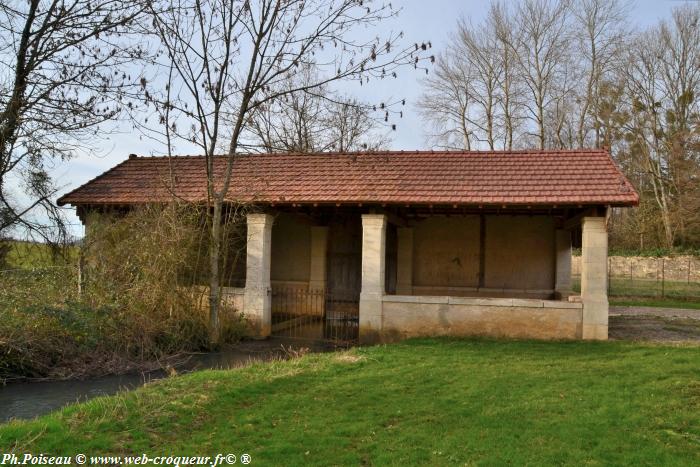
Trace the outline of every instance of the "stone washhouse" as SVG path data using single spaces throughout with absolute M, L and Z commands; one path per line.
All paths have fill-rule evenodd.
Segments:
M 334 306 L 342 306 L 344 318 L 357 329 L 351 338 L 362 343 L 387 342 L 415 336 L 466 335 L 545 339 L 608 339 L 607 255 L 608 239 L 606 219 L 611 208 L 638 205 L 639 196 L 605 149 L 568 151 L 448 152 L 388 152 L 239 155 L 233 160 L 233 176 L 227 198 L 231 204 L 247 206 L 243 260 L 221 292 L 249 320 L 251 337 L 266 338 L 284 323 L 299 322 L 301 304 L 321 294 L 321 305 L 314 308 L 319 320 L 333 320 Z M 85 223 L 89 213 L 128 209 L 138 204 L 167 202 L 174 197 L 199 204 L 206 200 L 206 168 L 204 156 L 142 157 L 131 155 L 127 160 L 60 198 L 59 205 L 72 204 Z M 571 246 L 582 248 L 580 295 L 573 295 L 571 279 Z M 284 301 L 285 318 L 276 321 L 278 290 L 293 290 L 295 299 Z M 228 159 L 215 157 L 214 172 L 219 180 Z

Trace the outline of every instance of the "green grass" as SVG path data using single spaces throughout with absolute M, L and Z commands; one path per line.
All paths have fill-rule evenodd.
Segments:
M 700 309 L 700 284 L 674 281 L 665 281 L 662 297 L 661 282 L 651 279 L 635 279 L 610 277 L 609 300 L 611 305 L 618 306 L 637 306 L 671 308 Z M 580 293 L 580 277 L 572 277 L 572 288 L 575 292 Z
M 546 465 L 700 465 L 700 350 L 696 347 L 672 347 L 615 342 L 599 343 L 561 343 L 438 339 L 411 341 L 395 345 L 356 349 L 344 354 L 310 355 L 298 360 L 256 365 L 233 371 L 204 371 L 151 384 L 137 391 L 76 405 L 36 420 L 0 425 L 0 452 L 69 454 L 128 453 L 212 455 L 219 452 L 249 453 L 256 465 L 411 465 L 415 464 Z
M 676 281 L 667 281 L 663 282 L 652 279 L 635 279 L 631 280 L 628 278 L 610 277 L 610 296 L 641 296 L 655 298 L 663 297 L 668 298 L 682 299 L 695 298 L 700 300 L 700 283 Z
M 638 306 L 649 307 L 674 308 L 695 309 L 700 310 L 700 301 L 695 301 L 681 300 L 669 298 L 630 297 L 610 297 L 609 299 L 610 305 L 617 306 Z
M 61 252 L 57 255 L 53 254 L 50 248 L 45 244 L 36 242 L 10 241 L 10 248 L 6 260 L 8 269 L 26 269 L 56 267 L 74 263 L 78 260 L 79 248 L 75 246 L 68 246 Z
M 618 296 L 643 296 L 655 298 L 664 296 L 670 298 L 678 298 L 682 299 L 690 297 L 700 298 L 700 283 L 676 281 L 667 281 L 663 282 L 652 279 L 634 279 L 610 277 L 610 294 Z

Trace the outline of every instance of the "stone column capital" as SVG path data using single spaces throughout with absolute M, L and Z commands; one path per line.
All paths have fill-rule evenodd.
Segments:
M 583 229 L 594 229 L 598 230 L 601 229 L 606 232 L 607 232 L 606 218 L 598 216 L 587 216 L 582 218 L 581 223 Z
M 386 225 L 387 220 L 387 216 L 383 214 L 362 214 L 362 222 L 363 226 L 372 226 L 370 225 L 381 226 Z
M 259 213 L 248 213 L 246 217 L 247 224 L 264 224 L 262 225 L 272 224 L 275 217 L 269 214 Z

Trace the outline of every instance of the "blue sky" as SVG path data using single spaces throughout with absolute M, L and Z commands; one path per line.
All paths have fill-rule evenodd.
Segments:
M 400 16 L 386 27 L 404 32 L 408 43 L 431 40 L 435 54 L 442 49 L 460 16 L 470 17 L 474 22 L 478 22 L 488 9 L 490 0 L 402 0 L 393 0 L 393 6 L 403 8 Z M 404 118 L 398 121 L 397 130 L 391 134 L 393 138 L 392 149 L 428 149 L 424 130 L 418 114 L 413 106 L 421 92 L 421 81 L 425 75 L 411 70 L 406 70 L 395 80 L 376 82 L 369 88 L 350 83 L 340 86 L 341 91 L 374 102 L 389 101 L 393 98 L 408 100 Z M 152 142 L 141 138 L 128 130 L 128 125 L 124 125 L 122 132 L 97 143 L 101 156 L 80 156 L 56 166 L 53 171 L 63 194 L 80 185 L 122 161 L 131 153 L 146 155 L 161 153 L 163 149 Z M 633 2 L 630 21 L 639 28 L 655 24 L 660 18 L 668 18 L 673 7 L 687 3 L 682 0 L 638 0 Z M 82 236 L 83 230 L 73 210 L 69 208 L 67 212 L 74 236 Z

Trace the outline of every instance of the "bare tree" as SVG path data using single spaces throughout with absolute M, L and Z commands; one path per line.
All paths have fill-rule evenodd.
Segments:
M 439 55 L 434 73 L 424 81 L 424 91 L 417 104 L 421 116 L 432 125 L 433 130 L 431 136 L 437 146 L 447 149 L 464 149 L 471 150 L 476 128 L 472 123 L 470 113 L 473 103 L 474 90 L 471 86 L 473 75 L 470 64 L 460 58 L 460 54 L 452 49 Z
M 377 25 L 397 13 L 390 6 L 371 1 L 343 0 L 181 0 L 153 8 L 153 24 L 162 45 L 164 65 L 173 71 L 165 93 L 155 82 L 145 100 L 154 105 L 170 136 L 195 143 L 203 150 L 207 160 L 209 221 L 209 273 L 210 342 L 218 343 L 220 288 L 219 260 L 222 242 L 222 216 L 233 174 L 234 158 L 242 149 L 242 135 L 253 112 L 286 96 L 311 91 L 336 80 L 349 79 L 365 86 L 372 79 L 391 78 L 402 65 L 422 66 L 421 59 L 430 44 L 416 44 L 409 47 L 398 47 L 403 33 L 397 32 L 366 39 L 365 27 Z M 318 77 L 292 88 L 282 86 L 306 68 L 316 69 Z M 224 169 L 217 171 L 214 166 L 217 153 L 224 154 Z M 168 108 L 168 120 L 163 116 Z
M 310 152 L 376 150 L 386 145 L 388 141 L 386 134 L 390 112 L 397 112 L 390 106 L 384 105 L 384 110 L 349 97 L 339 96 L 330 92 L 326 84 L 315 89 L 291 93 L 266 105 L 262 105 L 252 112 L 245 129 L 243 144 L 253 150 L 261 149 L 268 152 Z M 307 70 L 294 80 L 281 84 L 285 89 L 296 89 L 301 82 L 315 81 L 313 70 Z M 380 123 L 378 117 L 373 116 L 381 111 L 386 122 Z
M 435 142 L 442 147 L 471 149 L 473 145 L 485 144 L 491 150 L 495 149 L 498 135 L 501 104 L 501 85 L 503 81 L 503 68 L 502 57 L 498 52 L 499 39 L 491 23 L 475 27 L 465 18 L 460 18 L 458 23 L 456 32 L 451 36 L 447 51 L 441 55 L 434 75 L 425 80 L 425 92 L 417 105 L 423 116 L 433 124 Z
M 375 151 L 385 149 L 392 142 L 387 128 L 396 129 L 396 124 L 391 122 L 389 115 L 398 113 L 401 119 L 403 115 L 403 110 L 395 110 L 393 105 L 385 105 L 384 119 L 380 123 L 372 113 L 377 111 L 375 105 L 370 109 L 367 104 L 363 104 L 352 98 L 346 97 L 332 103 L 329 107 L 327 120 L 328 124 L 328 142 L 326 146 L 332 150 L 341 152 L 362 150 L 367 151 Z M 401 99 L 401 106 L 405 106 L 405 100 Z
M 670 248 L 674 246 L 676 235 L 686 216 L 679 216 L 683 211 L 679 203 L 685 188 L 698 185 L 696 177 L 699 160 L 698 146 L 700 139 L 700 107 L 697 97 L 700 90 L 700 30 L 698 26 L 700 11 L 697 7 L 684 7 L 675 9 L 671 23 L 664 22 L 637 37 L 629 55 L 625 78 L 626 86 L 627 112 L 621 114 L 618 121 L 623 130 L 623 138 L 620 142 L 621 149 L 627 152 L 639 171 L 644 175 L 643 182 L 649 188 L 658 208 L 664 235 L 664 245 Z
M 478 128 L 489 149 L 493 150 L 497 138 L 496 129 L 499 95 L 499 86 L 502 80 L 503 70 L 503 64 L 497 52 L 499 42 L 491 23 L 487 22 L 480 27 L 472 27 L 462 18 L 458 24 L 458 35 L 459 45 L 457 49 L 469 63 L 472 71 L 473 102 L 477 107 L 478 117 L 471 122 Z
M 501 77 L 499 85 L 500 103 L 502 110 L 503 142 L 503 149 L 513 150 L 516 133 L 520 130 L 523 103 L 522 92 L 522 84 L 518 73 L 516 50 L 512 45 L 519 42 L 519 31 L 511 13 L 503 2 L 495 2 L 491 4 L 487 21 L 488 27 L 492 28 L 496 37 L 495 49 L 494 53 L 500 57 Z
M 512 149 L 522 120 L 522 82 L 515 52 L 518 31 L 507 8 L 502 3 L 493 3 L 483 24 L 474 26 L 465 18 L 459 19 L 456 32 L 450 38 L 447 51 L 441 55 L 435 73 L 424 81 L 425 90 L 419 104 L 422 115 L 433 124 L 433 137 L 439 146 L 470 149 L 475 146 L 483 145 L 492 150 L 501 147 Z
M 578 146 L 582 148 L 587 145 L 589 132 L 594 132 L 594 146 L 599 147 L 601 143 L 600 125 L 596 120 L 599 110 L 599 97 L 601 84 L 616 72 L 616 66 L 620 65 L 628 31 L 624 23 L 630 8 L 629 2 L 622 0 L 582 0 L 575 3 L 573 11 L 576 51 L 582 61 L 585 86 L 580 87 L 584 91 L 577 93 L 578 106 L 576 136 Z
M 555 85 L 564 71 L 569 54 L 568 50 L 570 37 L 567 27 L 567 20 L 569 12 L 569 0 L 524 0 L 518 10 L 519 34 L 514 49 L 514 54 L 517 58 L 520 70 L 524 77 L 524 83 L 530 96 L 525 105 L 529 115 L 535 125 L 534 136 L 540 149 L 545 149 L 548 123 L 545 119 L 548 107 L 556 100 Z
M 129 88 L 138 84 L 139 76 L 130 76 L 126 69 L 127 63 L 143 58 L 144 52 L 139 45 L 129 45 L 124 35 L 144 9 L 140 1 L 127 2 L 112 0 L 83 1 L 31 0 L 0 3 L 0 234 L 14 228 L 23 228 L 47 241 L 64 235 L 65 227 L 61 214 L 52 200 L 57 190 L 48 172 L 52 162 L 71 158 L 80 150 L 90 150 L 89 141 L 105 130 L 102 124 L 118 116 Z
M 545 119 L 548 123 L 544 129 L 545 141 L 545 147 L 560 149 L 570 149 L 574 147 L 576 139 L 575 118 L 579 102 L 575 91 L 580 85 L 579 81 L 582 73 L 582 68 L 579 63 L 573 62 L 567 64 L 558 77 L 551 85 L 551 100 L 544 110 Z
M 268 152 L 314 152 L 325 146 L 325 139 L 328 130 L 325 119 L 325 110 L 322 101 L 311 94 L 300 92 L 291 95 L 286 99 L 261 106 L 253 112 L 246 126 L 245 142 L 254 150 L 259 147 Z

